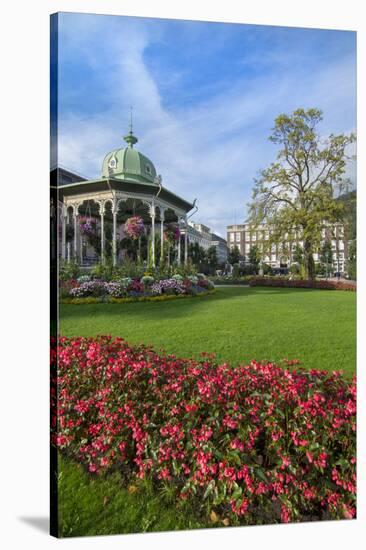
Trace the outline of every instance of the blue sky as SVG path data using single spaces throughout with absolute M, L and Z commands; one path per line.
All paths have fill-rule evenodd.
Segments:
M 134 133 L 140 138 L 137 147 L 152 160 L 166 187 L 190 201 L 197 197 L 199 209 L 194 220 L 207 224 L 221 235 L 226 235 L 226 224 L 244 221 L 254 179 L 276 156 L 276 147 L 267 140 L 275 117 L 282 112 L 289 113 L 299 107 L 318 107 L 324 111 L 324 121 L 319 129 L 322 135 L 356 130 L 356 34 L 352 32 L 278 27 L 64 13 L 59 15 L 59 157 L 59 163 L 92 178 L 100 176 L 103 157 L 109 150 L 124 145 L 122 138 L 128 129 L 129 109 L 133 104 Z M 355 181 L 355 162 L 348 166 L 348 174 Z

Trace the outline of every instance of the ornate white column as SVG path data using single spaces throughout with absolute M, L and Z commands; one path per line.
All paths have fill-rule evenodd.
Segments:
M 77 252 L 78 248 L 78 221 L 79 217 L 78 208 L 78 204 L 74 204 L 73 207 L 74 228 L 74 261 L 78 261 L 78 256 Z
M 80 230 L 80 225 L 79 228 L 79 252 L 80 266 L 83 262 L 83 235 Z
M 62 208 L 62 214 L 61 212 L 62 220 L 62 245 L 61 243 L 62 249 L 62 258 L 65 262 L 66 256 L 66 234 L 67 214 L 67 209 L 65 205 L 63 203 Z
M 113 265 L 116 266 L 117 262 L 117 215 L 118 209 L 117 202 L 118 201 L 114 200 L 112 205 L 113 225 L 113 232 L 112 249 L 113 261 Z
M 184 258 L 184 263 L 187 264 L 188 260 L 188 223 L 187 216 L 185 216 L 185 239 Z
M 71 244 L 69 239 L 66 246 L 67 252 L 67 263 L 70 263 L 71 259 Z M 70 215 L 69 210 L 67 205 L 66 208 L 66 223 L 69 224 L 70 224 Z
M 101 261 L 103 264 L 105 259 L 104 256 L 105 243 L 104 230 L 104 219 L 105 207 L 105 203 L 104 201 L 100 201 L 98 202 L 99 206 L 99 212 L 101 220 Z
M 159 207 L 160 211 L 160 241 L 161 239 L 160 248 L 160 261 L 161 265 L 163 263 L 164 247 L 164 225 L 165 213 L 165 209 L 161 207 Z
M 151 236 L 152 240 L 151 253 L 151 262 L 153 267 L 155 267 L 155 215 L 156 215 L 154 202 L 150 206 L 149 211 L 151 219 Z
M 179 233 L 178 246 L 178 253 L 177 260 L 179 266 L 181 263 L 181 237 Z M 178 227 L 180 231 L 180 218 L 178 218 Z

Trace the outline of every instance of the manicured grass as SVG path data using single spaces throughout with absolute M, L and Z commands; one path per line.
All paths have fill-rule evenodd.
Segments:
M 304 367 L 344 371 L 346 375 L 352 375 L 355 371 L 356 343 L 356 294 L 350 292 L 302 289 L 256 288 L 227 288 L 218 289 L 212 296 L 159 303 L 107 304 L 79 305 L 60 305 L 61 334 L 67 336 L 93 336 L 97 334 L 109 334 L 122 337 L 132 343 L 152 344 L 157 350 L 161 348 L 180 357 L 198 357 L 201 352 L 215 352 L 219 360 L 232 363 L 247 362 L 251 359 L 277 361 L 284 358 L 300 360 Z
M 60 454 L 58 483 L 59 495 L 59 536 L 66 537 L 87 536 L 189 529 L 213 526 L 208 517 L 204 518 L 196 513 L 183 502 L 178 506 L 174 503 L 174 493 L 168 486 L 157 493 L 148 482 L 140 482 L 127 488 L 118 472 L 112 474 L 95 477 L 90 476 L 80 465 L 64 458 Z

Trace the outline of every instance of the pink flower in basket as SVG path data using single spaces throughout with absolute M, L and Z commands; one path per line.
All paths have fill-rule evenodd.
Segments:
M 139 216 L 135 216 L 131 217 L 126 220 L 124 228 L 127 235 L 131 238 L 135 240 L 139 238 L 144 232 L 144 226 L 143 219 Z
M 173 243 L 179 240 L 180 236 L 180 231 L 178 227 L 172 224 L 167 226 L 165 230 L 164 235 L 165 240 L 169 242 L 169 243 Z
M 80 221 L 80 231 L 82 235 L 90 236 L 95 234 L 96 232 L 96 221 L 95 219 L 87 218 L 81 218 Z

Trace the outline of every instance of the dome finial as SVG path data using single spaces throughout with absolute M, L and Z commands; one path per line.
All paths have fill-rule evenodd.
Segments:
M 132 105 L 130 105 L 130 133 L 133 133 L 132 115 Z
M 129 132 L 127 136 L 124 136 L 124 140 L 128 143 L 128 146 L 132 148 L 134 144 L 138 141 L 137 137 L 135 137 L 133 133 L 132 116 L 132 104 L 130 107 L 130 117 Z

